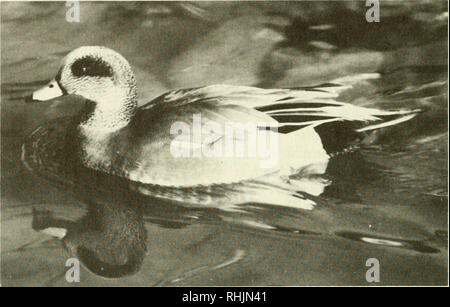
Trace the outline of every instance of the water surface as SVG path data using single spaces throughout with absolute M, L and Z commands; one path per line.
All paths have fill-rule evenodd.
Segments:
M 77 234 L 90 227 L 103 230 L 88 238 L 90 247 L 112 263 L 126 263 L 124 251 L 132 253 L 136 261 L 125 269 L 100 265 L 87 250 L 78 249 L 87 267 L 82 268 L 80 285 L 365 285 L 366 259 L 378 258 L 381 266 L 381 285 L 434 285 L 447 283 L 448 261 L 448 144 L 447 9 L 446 2 L 386 4 L 381 12 L 381 24 L 367 24 L 364 19 L 365 8 L 357 3 L 200 3 L 196 4 L 110 3 L 81 3 L 81 23 L 66 23 L 64 3 L 2 3 L 1 62 L 1 149 L 2 153 L 1 188 L 1 281 L 3 285 L 69 285 L 64 278 L 66 260 L 73 252 L 59 240 L 39 231 L 47 227 L 68 226 Z M 379 77 L 356 82 L 352 89 L 343 92 L 338 99 L 360 105 L 383 108 L 420 108 L 425 111 L 409 123 L 378 132 L 376 141 L 354 152 L 338 154 L 330 162 L 322 179 L 330 183 L 319 197 L 308 196 L 317 204 L 310 210 L 274 205 L 253 203 L 240 206 L 238 211 L 218 208 L 193 208 L 158 200 L 137 206 L 122 195 L 110 194 L 80 197 L 80 188 L 70 191 L 29 173 L 20 163 L 20 149 L 24 136 L 51 119 L 76 113 L 78 108 L 58 100 L 51 104 L 25 105 L 24 97 L 53 77 L 63 55 L 80 45 L 105 45 L 118 51 L 130 61 L 137 76 L 142 104 L 169 89 L 219 83 L 273 87 L 307 86 L 362 74 L 379 74 Z M 71 242 L 75 247 L 84 236 L 74 236 Z M 122 277 L 114 279 L 101 277 L 115 274 Z

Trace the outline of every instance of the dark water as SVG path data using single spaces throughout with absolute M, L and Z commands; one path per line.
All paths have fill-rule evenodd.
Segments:
M 370 24 L 364 20 L 365 8 L 359 3 L 200 3 L 192 5 L 183 3 L 81 3 L 81 23 L 66 23 L 64 3 L 2 3 L 1 74 L 2 131 L 1 273 L 3 285 L 65 285 L 65 261 L 76 254 L 83 262 L 80 285 L 366 285 L 366 259 L 378 258 L 381 268 L 380 285 L 426 285 L 447 283 L 448 261 L 448 111 L 447 2 L 407 2 L 400 4 L 386 3 L 381 9 L 381 22 Z M 341 94 L 339 100 L 379 108 L 421 108 L 424 112 L 410 122 L 378 132 L 377 140 L 355 152 L 338 155 L 330 161 L 323 179 L 331 183 L 320 196 L 312 198 L 316 205 L 310 210 L 264 204 L 246 204 L 233 211 L 216 208 L 191 208 L 161 200 L 143 202 L 120 193 L 121 186 L 96 194 L 82 185 L 71 187 L 52 184 L 27 172 L 20 162 L 20 150 L 24 136 L 49 120 L 78 112 L 73 104 L 57 101 L 49 105 L 24 105 L 24 98 L 54 75 L 61 59 L 69 50 L 82 45 L 105 45 L 118 51 L 130 61 L 136 73 L 143 103 L 168 89 L 219 83 L 272 87 L 305 86 L 366 73 L 378 73 L 380 77 L 353 82 L 354 86 Z M 48 227 L 67 227 L 70 233 L 64 243 L 39 231 Z M 109 178 L 95 178 L 105 184 Z

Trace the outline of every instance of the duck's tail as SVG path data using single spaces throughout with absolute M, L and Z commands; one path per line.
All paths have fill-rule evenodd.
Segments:
M 304 138 L 301 133 L 308 130 L 304 128 L 310 127 L 317 133 L 320 138 L 323 149 L 329 154 L 334 154 L 342 152 L 351 147 L 357 148 L 357 144 L 369 142 L 369 140 L 375 140 L 373 131 L 384 128 L 393 126 L 410 120 L 416 116 L 422 110 L 405 110 L 387 111 L 367 108 L 346 104 L 340 106 L 324 108 L 320 111 L 324 114 L 315 113 L 326 118 L 320 118 L 305 122 L 303 127 L 297 127 L 297 123 L 289 122 L 282 122 L 281 125 L 287 125 L 278 130 L 286 129 L 287 135 L 290 144 L 296 144 L 298 138 Z M 307 146 L 312 150 L 310 145 Z
M 367 126 L 357 129 L 356 128 L 356 132 L 362 132 L 374 130 L 383 128 L 396 125 L 410 120 L 415 117 L 419 113 L 423 111 L 419 109 L 409 110 L 387 111 L 378 111 L 380 114 L 375 115 L 378 120 L 374 122 Z

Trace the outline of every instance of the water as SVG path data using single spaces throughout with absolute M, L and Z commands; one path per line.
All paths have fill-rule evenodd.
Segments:
M 1 116 L 2 183 L 1 271 L 2 285 L 66 285 L 64 263 L 82 243 L 89 249 L 77 249 L 78 255 L 91 270 L 81 269 L 81 285 L 365 285 L 366 260 L 374 257 L 381 261 L 381 285 L 417 285 L 446 284 L 448 268 L 448 146 L 447 103 L 448 79 L 446 2 L 387 4 L 381 10 L 381 24 L 369 24 L 364 21 L 364 8 L 356 3 L 205 3 L 192 6 L 185 4 L 81 3 L 81 23 L 66 23 L 64 3 L 7 3 L 2 3 Z M 81 184 L 74 187 L 52 184 L 27 172 L 20 162 L 20 149 L 24 136 L 51 119 L 77 113 L 77 104 L 57 101 L 51 104 L 24 105 L 24 98 L 54 75 L 62 56 L 78 45 L 105 45 L 118 51 L 130 61 L 137 76 L 142 103 L 169 89 L 220 83 L 274 87 L 311 85 L 363 73 L 381 73 L 381 78 L 365 80 L 341 94 L 340 100 L 360 105 L 384 108 L 420 108 L 424 110 L 417 118 L 398 127 L 380 131 L 375 142 L 357 151 L 338 155 L 331 161 L 323 178 L 331 183 L 319 197 L 309 196 L 316 204 L 311 211 L 276 205 L 251 203 L 230 211 L 217 208 L 191 208 L 165 201 L 135 199 L 121 193 L 120 184 L 107 178 L 86 177 L 112 189 L 96 194 Z M 48 227 L 69 227 L 72 235 L 65 243 L 39 231 Z M 96 250 L 107 263 L 96 263 L 89 250 Z M 327 30 L 311 30 L 309 26 L 324 25 Z M 108 265 L 127 262 L 132 255 L 127 267 Z

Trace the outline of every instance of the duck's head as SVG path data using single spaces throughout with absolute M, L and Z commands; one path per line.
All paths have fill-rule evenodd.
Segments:
M 85 46 L 75 49 L 63 58 L 58 72 L 54 79 L 42 88 L 35 91 L 32 95 L 32 101 L 46 101 L 64 95 L 78 95 L 95 104 L 94 118 L 91 119 L 91 123 L 106 128 L 123 124 L 127 117 L 131 116 L 134 112 L 137 105 L 137 88 L 135 78 L 128 61 L 118 53 L 108 48 L 99 46 Z

